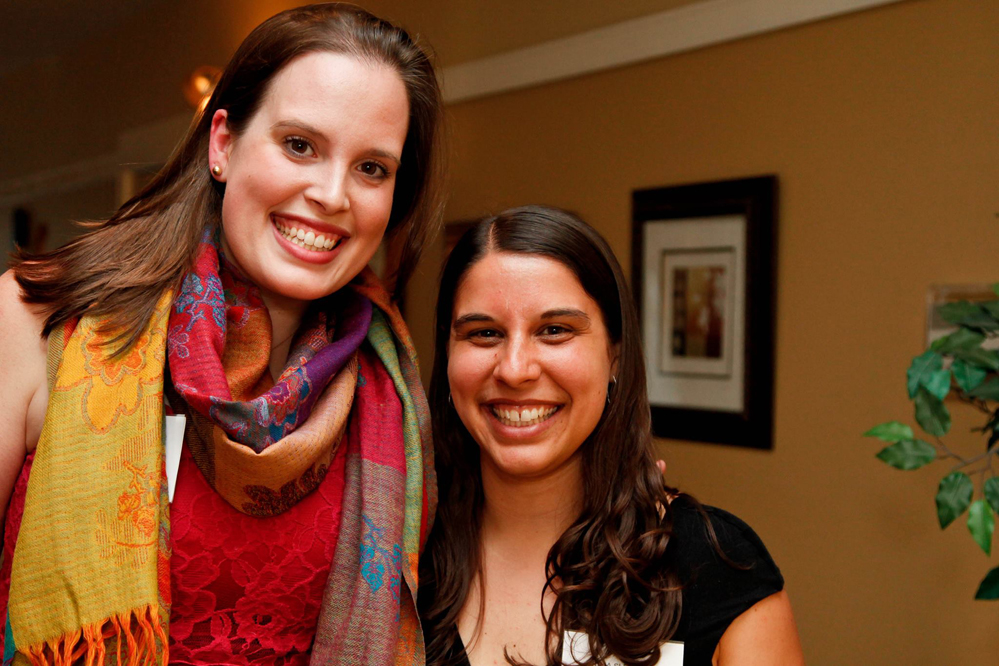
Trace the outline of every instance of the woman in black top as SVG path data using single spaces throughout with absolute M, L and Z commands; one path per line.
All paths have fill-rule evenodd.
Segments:
M 758 537 L 741 520 L 666 487 L 654 460 L 638 321 L 623 275 L 607 244 L 594 230 L 568 212 L 527 206 L 486 219 L 459 241 L 444 267 L 436 318 L 436 352 L 430 396 L 434 423 L 440 502 L 421 579 L 420 602 L 430 664 L 530 663 L 535 664 L 799 664 L 803 657 L 781 575 Z

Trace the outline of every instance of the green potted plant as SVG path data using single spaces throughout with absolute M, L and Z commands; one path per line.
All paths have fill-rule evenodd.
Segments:
M 999 300 L 975 303 L 966 301 L 947 304 L 940 308 L 940 316 L 957 327 L 956 331 L 933 342 L 926 352 L 914 358 L 907 372 L 908 395 L 915 405 L 915 420 L 925 435 L 918 438 L 910 426 L 898 421 L 890 421 L 876 426 L 864 434 L 888 443 L 877 455 L 880 460 L 900 470 L 915 470 L 936 461 L 952 461 L 951 469 L 941 480 L 936 497 L 937 516 L 942 530 L 967 512 L 967 525 L 973 539 L 988 556 L 991 551 L 996 514 L 999 510 L 999 483 L 993 463 L 999 452 L 999 352 L 992 348 L 999 343 Z M 951 429 L 951 415 L 944 401 L 950 395 L 980 411 L 984 424 L 976 429 L 986 440 L 984 452 L 967 458 L 950 449 L 943 439 Z M 975 599 L 999 600 L 999 566 L 989 571 L 978 587 Z M 999 283 L 992 289 L 999 297 Z

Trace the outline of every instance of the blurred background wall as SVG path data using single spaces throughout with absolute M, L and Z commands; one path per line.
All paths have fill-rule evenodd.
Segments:
M 925 347 L 926 294 L 931 285 L 999 282 L 993 247 L 999 221 L 999 48 L 999 3 L 980 0 L 905 0 L 603 71 L 451 103 L 451 183 L 446 218 L 455 222 L 523 203 L 548 203 L 576 210 L 605 234 L 627 271 L 631 260 L 631 193 L 634 189 L 773 173 L 779 177 L 775 446 L 772 452 L 661 440 L 669 481 L 744 518 L 761 534 L 786 576 L 809 664 L 983 664 L 999 662 L 999 604 L 971 600 L 980 578 L 994 565 L 972 542 L 961 519 L 941 534 L 932 503 L 942 470 L 901 473 L 873 459 L 878 446 L 859 435 L 873 424 L 894 418 L 912 421 L 903 378 L 910 359 Z M 5 6 L 0 37 L 0 233 L 9 250 L 13 210 L 22 207 L 45 233 L 37 242 L 51 248 L 74 233 L 65 221 L 103 216 L 165 159 L 193 114 L 181 91 L 186 77 L 201 64 L 222 66 L 242 38 L 265 17 L 296 3 L 260 0 L 137 0 L 106 9 L 78 1 L 38 0 Z M 530 1 L 372 0 L 365 7 L 405 25 L 433 45 L 446 74 L 498 55 L 643 17 L 708 8 L 717 16 L 748 3 L 735 0 Z M 427 370 L 430 366 L 432 306 L 441 242 L 428 252 L 407 299 L 407 315 Z M 983 443 L 969 433 L 972 417 L 955 407 L 955 446 L 976 453 Z

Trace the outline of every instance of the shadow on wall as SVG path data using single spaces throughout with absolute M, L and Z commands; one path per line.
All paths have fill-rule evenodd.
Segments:
M 46 248 L 46 242 L 48 235 L 48 225 L 44 223 L 35 224 L 30 211 L 25 208 L 20 207 L 15 209 L 12 214 L 12 239 L 15 248 L 20 248 L 32 253 L 43 252 Z

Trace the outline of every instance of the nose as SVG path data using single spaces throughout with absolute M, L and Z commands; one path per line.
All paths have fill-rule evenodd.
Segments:
M 510 386 L 515 387 L 537 380 L 541 373 L 541 365 L 535 349 L 529 340 L 518 338 L 510 338 L 507 344 L 503 345 L 497 350 L 498 356 L 493 375 L 500 381 Z
M 306 198 L 322 210 L 323 214 L 331 214 L 347 210 L 350 206 L 349 185 L 349 172 L 348 167 L 334 163 L 330 163 L 327 168 L 315 168 L 305 192 Z

